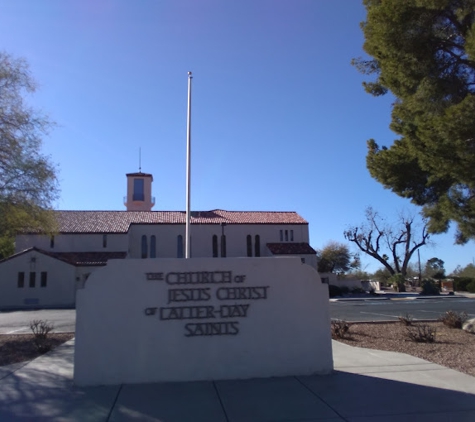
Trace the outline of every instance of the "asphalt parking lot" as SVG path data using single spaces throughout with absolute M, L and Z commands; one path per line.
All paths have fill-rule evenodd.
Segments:
M 442 297 L 444 298 L 424 299 L 404 298 L 364 300 L 347 300 L 330 302 L 330 315 L 332 319 L 340 319 L 352 322 L 357 321 L 397 321 L 398 317 L 408 314 L 415 319 L 424 320 L 436 320 L 448 310 L 459 312 L 466 312 L 470 318 L 475 318 L 475 299 L 470 298 Z
M 74 309 L 45 309 L 43 310 L 0 311 L 0 334 L 31 334 L 30 322 L 34 320 L 43 320 L 54 325 L 54 332 L 75 332 L 76 310 Z

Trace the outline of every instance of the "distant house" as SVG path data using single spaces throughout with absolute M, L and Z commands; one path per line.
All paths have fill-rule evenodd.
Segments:
M 16 253 L 0 262 L 0 308 L 25 307 L 45 307 L 74 306 L 76 289 L 82 287 L 92 271 L 107 264 L 108 259 L 138 259 L 183 258 L 185 249 L 185 211 L 150 211 L 155 203 L 152 193 L 153 175 L 144 173 L 131 173 L 127 175 L 127 196 L 125 200 L 126 211 L 54 211 L 59 233 L 52 237 L 31 233 L 19 234 L 16 238 Z M 190 245 L 191 257 L 250 257 L 299 256 L 304 264 L 317 268 L 316 252 L 309 244 L 308 222 L 295 212 L 272 212 L 211 210 L 191 212 L 191 238 Z

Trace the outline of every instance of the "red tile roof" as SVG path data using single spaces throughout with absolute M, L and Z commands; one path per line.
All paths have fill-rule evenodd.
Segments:
M 52 252 L 43 250 L 35 247 L 31 247 L 8 257 L 0 261 L 0 263 L 10 260 L 29 252 L 34 251 L 62 261 L 75 266 L 101 266 L 106 265 L 109 259 L 122 259 L 126 258 L 127 254 L 126 252 Z
M 125 259 L 128 253 L 124 252 L 51 252 L 41 251 L 45 254 L 56 258 L 69 263 L 76 266 L 101 266 L 106 265 L 109 259 Z
M 267 246 L 273 255 L 295 255 L 312 254 L 316 254 L 316 251 L 307 243 L 267 243 Z
M 185 212 L 181 211 L 68 211 L 55 211 L 55 215 L 58 222 L 58 232 L 63 233 L 127 233 L 131 224 L 185 224 L 186 220 Z M 211 211 L 196 211 L 191 213 L 191 224 L 294 224 L 305 224 L 309 223 L 295 212 L 266 212 L 213 210 Z

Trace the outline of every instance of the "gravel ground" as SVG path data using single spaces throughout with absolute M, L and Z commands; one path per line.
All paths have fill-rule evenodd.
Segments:
M 440 322 L 420 323 L 413 323 L 414 327 L 425 325 L 436 330 L 435 343 L 419 343 L 411 341 L 408 337 L 408 328 L 413 330 L 418 328 L 407 327 L 398 322 L 396 323 L 366 323 L 350 324 L 349 337 L 343 339 L 334 337 L 334 339 L 352 346 L 381 350 L 400 352 L 415 356 L 426 360 L 470 375 L 475 376 L 475 336 L 460 329 L 451 329 Z
M 23 335 L 0 335 L 0 366 L 31 360 L 41 355 L 38 351 L 33 341 L 33 334 L 27 334 Z M 74 333 L 51 333 L 48 337 L 51 342 L 52 349 L 69 340 L 74 337 Z
M 452 329 L 447 327 L 440 322 L 433 322 L 429 323 L 415 323 L 414 327 L 425 325 L 436 331 L 435 343 L 417 343 L 409 340 L 407 333 L 409 329 L 400 323 L 362 323 L 350 325 L 349 336 L 343 339 L 333 337 L 337 340 L 352 346 L 381 350 L 400 352 L 412 355 L 440 365 L 448 367 L 470 375 L 475 376 L 475 335 L 459 329 Z M 33 359 L 40 355 L 33 342 L 33 335 L 0 335 L 0 366 L 6 365 Z M 50 336 L 52 349 L 74 337 L 73 333 L 52 333 Z

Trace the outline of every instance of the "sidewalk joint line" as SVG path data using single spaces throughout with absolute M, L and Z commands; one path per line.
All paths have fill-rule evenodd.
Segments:
M 111 416 L 114 409 L 116 405 L 120 394 L 123 386 L 125 384 L 121 384 L 119 388 L 114 401 L 112 405 L 106 420 L 106 422 L 109 422 Z
M 215 381 L 212 381 L 213 386 L 217 395 L 218 399 L 224 414 L 226 421 L 226 422 L 230 422 L 230 421 L 226 412 L 225 407 L 222 401 L 217 387 Z
M 17 368 L 16 369 L 9 372 L 4 376 L 0 378 L 0 380 L 2 380 L 12 375 L 19 370 L 23 368 L 31 362 L 31 360 L 27 360 L 29 361 L 24 361 L 22 365 Z
M 304 383 L 304 382 L 300 380 L 298 376 L 294 376 L 294 377 L 297 381 L 298 382 L 313 395 L 323 402 L 326 405 L 339 417 L 345 422 L 349 422 L 349 420 L 342 415 L 333 407 Z

